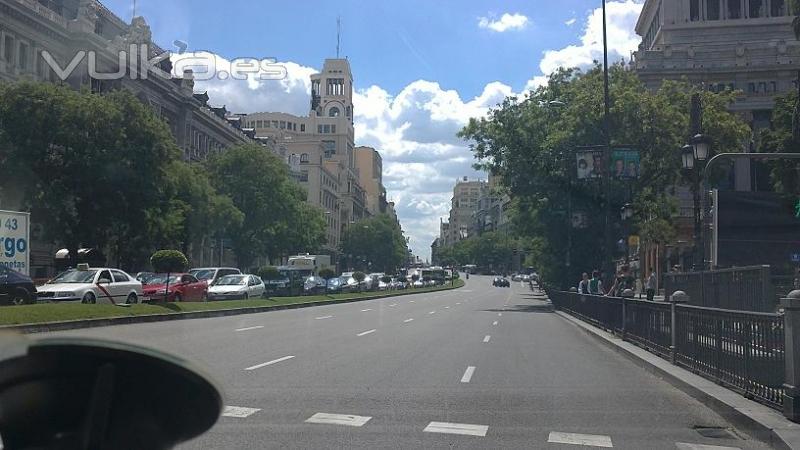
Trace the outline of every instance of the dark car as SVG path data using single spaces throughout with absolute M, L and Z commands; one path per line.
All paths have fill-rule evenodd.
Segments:
M 510 287 L 510 282 L 507 278 L 501 277 L 495 277 L 493 281 L 493 286 L 496 287 Z
M 37 291 L 31 278 L 23 274 L 0 265 L 0 305 L 12 305 L 31 304 L 36 302 Z

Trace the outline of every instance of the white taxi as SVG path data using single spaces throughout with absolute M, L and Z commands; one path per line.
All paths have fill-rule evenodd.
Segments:
M 145 300 L 141 283 L 123 271 L 111 268 L 91 268 L 84 264 L 79 264 L 76 269 L 70 269 L 62 273 L 39 288 L 37 298 L 41 301 L 51 301 L 55 302 L 70 301 L 80 301 L 87 304 L 103 303 L 108 304 L 117 304 L 121 303 L 132 304 Z

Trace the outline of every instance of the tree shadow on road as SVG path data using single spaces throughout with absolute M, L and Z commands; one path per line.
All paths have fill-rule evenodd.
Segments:
M 494 309 L 489 309 L 483 310 L 490 312 L 507 312 L 512 313 L 516 312 L 537 313 L 552 313 L 554 310 L 553 305 L 549 304 L 542 304 L 540 305 L 517 305 L 509 306 L 503 309 L 496 308 Z

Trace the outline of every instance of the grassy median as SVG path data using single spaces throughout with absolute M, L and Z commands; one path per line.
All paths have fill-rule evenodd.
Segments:
M 397 291 L 353 293 L 311 296 L 290 297 L 197 303 L 169 303 L 139 304 L 128 307 L 109 305 L 89 305 L 73 303 L 65 304 L 50 303 L 0 308 L 0 326 L 92 319 L 164 314 L 178 314 L 186 312 L 221 310 L 301 304 L 313 302 L 331 302 L 368 297 L 390 297 L 404 294 L 433 292 L 450 289 L 448 285 L 440 287 Z M 456 280 L 455 287 L 463 287 L 464 280 Z

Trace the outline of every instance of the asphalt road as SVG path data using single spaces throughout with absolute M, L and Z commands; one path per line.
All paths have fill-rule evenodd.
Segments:
M 473 276 L 461 290 L 242 316 L 121 326 L 68 332 L 57 334 L 102 337 L 150 346 L 180 355 L 206 367 L 225 389 L 226 405 L 233 406 L 207 434 L 180 447 L 186 449 L 344 448 L 490 448 L 581 448 L 585 445 L 630 449 L 703 449 L 724 448 L 761 449 L 769 447 L 738 432 L 713 411 L 600 344 L 573 325 L 550 311 L 547 301 L 516 282 L 509 288 L 492 288 L 490 278 Z M 703 437 L 697 427 L 721 428 L 728 438 Z

